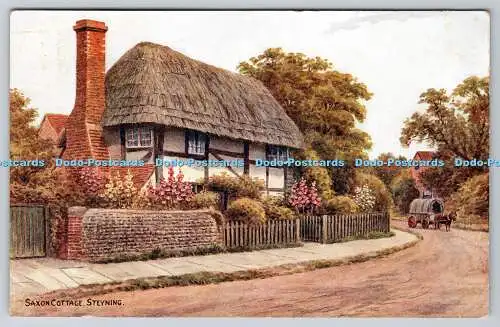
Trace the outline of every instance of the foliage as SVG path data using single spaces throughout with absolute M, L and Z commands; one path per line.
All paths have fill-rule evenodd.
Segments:
M 404 170 L 408 170 L 408 168 L 398 167 L 393 164 L 390 166 L 386 165 L 374 167 L 370 167 L 369 172 L 377 176 L 386 186 L 389 189 L 393 180 L 400 172 Z M 382 153 L 375 159 L 385 162 L 390 159 L 397 160 L 408 160 L 404 156 L 400 156 L 396 157 L 394 154 L 390 153 Z
M 228 191 L 226 192 L 235 193 L 238 188 L 237 183 L 238 185 L 238 178 L 236 177 L 231 176 L 226 172 L 222 172 L 222 173 L 215 175 L 210 176 L 209 179 L 208 183 L 208 187 L 213 190 Z
M 363 185 L 361 186 L 357 186 L 354 191 L 354 193 L 353 200 L 361 212 L 367 212 L 372 211 L 375 206 L 376 202 L 376 198 L 373 190 L 367 185 Z
M 279 220 L 291 220 L 296 218 L 294 211 L 289 208 L 283 205 L 283 200 L 279 197 L 268 197 L 262 200 L 262 201 L 266 214 L 267 219 Z
M 355 127 L 358 122 L 363 122 L 366 116 L 366 109 L 364 102 L 370 99 L 372 95 L 364 84 L 351 75 L 334 70 L 332 63 L 325 59 L 318 57 L 311 58 L 301 53 L 287 53 L 280 48 L 269 48 L 259 55 L 239 64 L 238 68 L 240 73 L 260 80 L 270 91 L 305 136 L 306 145 L 314 150 L 321 159 L 328 159 L 335 158 L 349 160 L 358 157 L 368 157 L 366 152 L 371 146 L 371 141 L 368 134 Z M 346 182 L 352 182 L 355 170 L 331 169 L 333 173 L 330 177 L 335 181 L 338 175 Z M 350 184 L 345 188 L 340 180 L 335 184 L 337 193 L 348 192 Z M 319 189 L 323 192 L 323 186 L 317 181 Z
M 257 200 L 250 198 L 244 197 L 233 201 L 230 203 L 226 212 L 226 217 L 231 220 L 239 221 L 250 224 L 261 224 L 266 222 L 266 216 L 265 211 L 261 203 Z
M 48 203 L 55 198 L 53 192 L 57 185 L 57 175 L 54 170 L 54 165 L 52 161 L 53 151 L 53 142 L 39 138 L 37 129 L 34 125 L 35 120 L 38 116 L 37 109 L 30 107 L 30 99 L 17 89 L 9 89 L 10 138 L 10 160 L 37 160 L 44 163 L 43 167 L 41 166 L 24 166 L 10 167 L 10 194 L 11 202 L 34 203 Z
M 202 192 L 195 194 L 191 200 L 190 207 L 194 209 L 215 208 L 219 207 L 218 206 L 219 200 L 219 196 L 217 193 L 208 191 L 202 191 Z
M 222 191 L 227 192 L 231 197 L 236 198 L 247 197 L 255 199 L 260 199 L 261 195 L 261 191 L 265 188 L 264 182 L 257 178 L 251 178 L 250 176 L 246 175 L 239 177 L 233 176 L 229 176 L 225 171 L 223 173 L 211 176 L 210 177 L 208 183 L 208 189 L 215 191 Z
M 17 89 L 9 89 L 10 138 L 10 160 L 38 160 L 39 163 L 43 162 L 44 166 L 19 166 L 10 168 L 10 203 L 33 203 L 49 205 L 51 209 L 49 235 L 51 248 L 48 250 L 53 253 L 60 245 L 60 238 L 58 234 L 61 225 L 65 223 L 67 216 L 67 206 L 86 205 L 86 199 L 85 192 L 79 180 L 70 175 L 67 169 L 55 168 L 53 160 L 54 152 L 54 145 L 51 141 L 42 139 L 38 135 L 38 130 L 35 126 L 35 120 L 38 115 L 36 108 L 30 107 L 30 99 Z
M 326 201 L 322 205 L 323 212 L 326 214 L 346 214 L 355 213 L 359 210 L 358 206 L 354 200 L 347 196 L 336 196 L 331 199 Z
M 367 186 L 365 187 L 369 188 L 375 197 L 375 203 L 372 209 L 374 211 L 387 211 L 392 207 L 393 203 L 391 195 L 385 185 L 377 176 L 369 174 L 362 173 L 358 173 L 356 177 L 356 184 L 360 187 Z M 363 210 L 363 209 L 360 205 L 360 209 Z
M 156 186 L 148 185 L 146 193 L 147 196 L 154 207 L 165 209 L 178 209 L 187 207 L 194 195 L 191 184 L 183 180 L 184 176 L 180 169 L 176 176 L 173 167 L 169 167 L 167 179 L 162 178 Z
M 111 176 L 106 184 L 105 183 L 104 189 L 100 196 L 103 200 L 103 205 L 110 208 L 131 208 L 133 203 L 139 192 L 135 186 L 132 180 L 133 176 L 129 169 L 123 179 L 121 177 L 118 173 Z
M 458 216 L 462 218 L 476 218 L 489 219 L 489 173 L 479 175 L 475 176 L 466 181 L 459 189 L 459 190 L 452 195 L 450 203 L 450 208 L 458 211 Z
M 412 177 L 408 170 L 402 170 L 392 181 L 391 186 L 391 190 L 394 202 L 397 209 L 401 214 L 405 214 L 409 212 L 411 202 L 415 199 L 419 197 L 419 191 L 416 186 L 415 181 Z
M 348 161 L 346 161 L 344 167 L 334 167 L 331 169 L 332 181 L 333 192 L 336 194 L 345 195 L 351 193 L 351 192 L 355 186 L 355 178 L 356 174 L 359 170 L 359 168 L 355 168 L 352 163 L 352 159 Z
M 104 197 L 100 194 L 104 191 L 104 187 L 109 183 L 108 177 L 103 175 L 100 169 L 96 167 L 84 167 L 78 170 L 78 180 L 85 197 L 86 206 L 95 207 L 99 205 Z
M 331 199 L 334 193 L 332 190 L 332 182 L 327 168 L 318 166 L 308 166 L 303 169 L 303 173 L 302 175 L 309 184 L 314 182 L 317 187 L 320 196 L 324 199 Z M 311 160 L 318 160 L 321 158 L 317 155 L 316 151 L 311 148 L 309 148 L 298 154 L 298 159 Z
M 489 77 L 480 78 L 473 76 L 466 79 L 449 94 L 443 89 L 429 89 L 420 95 L 420 104 L 427 106 L 424 113 L 417 112 L 405 121 L 400 140 L 403 145 L 409 145 L 413 142 L 424 142 L 437 149 L 438 156 L 443 160 L 452 160 L 457 157 L 469 160 L 474 159 L 487 160 L 489 156 Z M 425 171 L 422 175 L 422 181 L 425 186 L 436 189 L 441 196 L 446 197 L 457 191 L 461 184 L 471 177 L 483 173 L 486 167 L 479 167 L 455 169 L 453 164 Z
M 431 189 L 441 197 L 446 198 L 450 197 L 453 193 L 457 192 L 461 185 L 467 181 L 471 177 L 484 173 L 483 169 L 475 167 L 461 167 L 458 169 L 453 166 L 452 157 L 442 154 L 438 154 L 441 160 L 449 161 L 449 163 L 442 167 L 432 167 L 432 169 L 426 169 L 420 173 L 420 180 L 423 185 L 429 189 Z
M 292 186 L 290 195 L 288 199 L 290 205 L 295 208 L 296 211 L 304 213 L 307 212 L 313 213 L 316 208 L 320 205 L 321 199 L 318 195 L 317 189 L 314 181 L 308 185 L 305 180 L 306 179 L 302 178 Z
M 264 197 L 263 196 L 262 203 L 265 205 L 284 206 L 288 206 L 288 202 L 284 196 L 269 195 Z
M 296 215 L 295 215 L 294 211 L 287 207 L 283 206 L 268 206 L 270 207 L 266 207 L 266 215 L 268 219 L 277 220 L 291 220 L 296 219 Z

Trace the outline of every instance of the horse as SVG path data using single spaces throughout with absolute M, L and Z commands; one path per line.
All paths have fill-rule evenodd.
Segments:
M 451 230 L 451 223 L 454 221 L 456 221 L 456 216 L 457 216 L 456 212 L 451 212 L 447 215 L 445 215 L 446 219 L 445 218 L 444 222 L 446 229 L 445 229 L 447 232 Z

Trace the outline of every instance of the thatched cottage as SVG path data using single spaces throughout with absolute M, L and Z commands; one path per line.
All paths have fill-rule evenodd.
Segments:
M 187 180 L 194 183 L 224 171 L 234 175 L 247 174 L 265 181 L 268 193 L 283 192 L 291 175 L 286 168 L 256 167 L 255 159 L 285 159 L 289 154 L 290 149 L 302 147 L 303 138 L 298 128 L 266 88 L 257 80 L 194 60 L 166 46 L 147 42 L 140 43 L 129 50 L 105 73 L 105 35 L 107 28 L 104 23 L 92 20 L 79 20 L 74 27 L 77 39 L 76 92 L 75 105 L 58 140 L 62 150 L 62 159 L 84 158 L 133 160 L 140 159 L 146 162 L 146 167 L 132 169 L 138 184 L 159 181 L 166 169 L 155 165 L 155 159 L 183 159 L 188 158 L 212 160 L 243 159 L 243 167 L 182 167 Z

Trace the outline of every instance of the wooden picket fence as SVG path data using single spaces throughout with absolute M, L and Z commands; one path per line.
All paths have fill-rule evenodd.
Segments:
M 302 241 L 329 243 L 336 242 L 351 237 L 366 235 L 371 232 L 390 232 L 390 217 L 388 213 L 365 213 L 340 215 L 304 216 L 300 219 L 300 236 Z
M 340 241 L 350 237 L 366 235 L 372 232 L 390 232 L 390 218 L 388 213 L 362 213 L 360 214 L 336 215 L 307 215 L 294 220 L 270 220 L 263 224 L 257 225 L 250 225 L 236 221 L 229 221 L 224 224 L 222 230 L 223 238 L 226 248 L 255 248 L 276 245 L 296 244 L 302 242 L 311 242 L 330 243 Z
M 294 220 L 270 220 L 263 224 L 255 225 L 251 225 L 236 221 L 229 221 L 224 224 L 222 232 L 223 232 L 223 238 L 226 248 L 239 248 L 243 247 L 250 248 L 256 248 L 265 246 L 278 245 L 295 244 L 300 242 L 300 234 L 299 230 L 300 224 L 299 219 Z

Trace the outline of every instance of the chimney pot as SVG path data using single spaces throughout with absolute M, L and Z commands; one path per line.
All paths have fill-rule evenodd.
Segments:
M 85 30 L 88 30 L 102 32 L 106 32 L 108 28 L 107 27 L 104 22 L 97 21 L 88 19 L 81 19 L 83 20 L 78 20 L 73 27 L 73 29 L 77 32 Z

